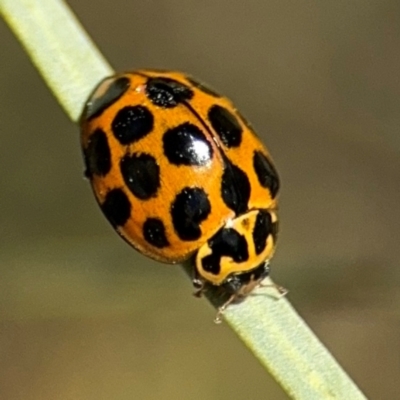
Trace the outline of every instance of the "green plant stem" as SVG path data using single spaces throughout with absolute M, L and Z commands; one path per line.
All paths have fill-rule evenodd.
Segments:
M 79 119 L 84 100 L 86 100 L 96 84 L 104 77 L 113 74 L 113 70 L 94 44 L 70 9 L 63 1 L 51 0 L 0 0 L 0 13 L 21 43 L 45 81 L 69 117 L 76 123 Z
M 224 316 L 225 320 L 266 368 L 282 386 L 288 395 L 294 399 L 311 400 L 335 399 L 340 400 L 361 400 L 366 398 L 295 311 L 285 297 L 277 301 L 277 291 L 272 288 L 262 288 L 240 304 L 229 307 Z M 0 0 L 0 10 L 1 14 L 21 43 L 46 82 L 68 115 L 74 122 L 78 121 L 83 105 L 89 94 L 101 79 L 112 74 L 113 70 L 88 36 L 65 3 L 59 0 Z M 210 298 L 215 305 L 216 298 Z

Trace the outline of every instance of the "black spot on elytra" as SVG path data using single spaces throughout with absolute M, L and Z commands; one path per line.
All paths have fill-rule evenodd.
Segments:
M 277 172 L 275 168 L 271 162 L 263 153 L 259 151 L 255 151 L 253 157 L 253 166 L 260 184 L 261 186 L 270 190 L 272 198 L 275 198 L 279 190 L 280 185 L 279 178 Z
M 154 118 L 151 112 L 144 106 L 140 105 L 135 106 L 127 106 L 119 110 L 112 122 L 112 131 L 117 140 L 123 145 L 129 145 L 143 138 L 153 130 Z
M 147 218 L 143 225 L 143 235 L 146 241 L 153 246 L 158 248 L 162 248 L 167 247 L 169 243 L 166 237 L 165 231 L 165 227 L 163 223 L 160 219 L 156 218 Z
M 220 266 L 222 256 L 230 257 L 235 263 L 240 263 L 248 260 L 249 256 L 247 243 L 245 237 L 239 234 L 235 229 L 229 228 L 223 228 L 207 242 L 211 250 L 211 254 L 208 255 L 201 260 L 202 266 L 205 271 L 217 275 L 220 273 Z
M 205 93 L 212 96 L 217 98 L 221 96 L 212 89 L 203 83 L 201 83 L 191 77 L 186 77 L 187 81 L 195 87 Z
M 230 148 L 239 146 L 241 142 L 242 138 L 242 128 L 237 119 L 232 113 L 225 108 L 218 105 L 213 105 L 208 112 L 208 118 L 213 128 L 217 134 L 224 145 Z
M 89 178 L 95 175 L 105 176 L 110 172 L 111 168 L 111 155 L 107 137 L 104 131 L 100 129 L 96 129 L 89 137 L 87 146 L 84 150 L 84 159 L 86 168 L 85 175 Z
M 131 213 L 131 205 L 127 196 L 122 189 L 113 189 L 107 193 L 104 201 L 101 206 L 101 208 L 106 217 L 113 226 L 116 227 L 123 226 L 127 222 L 130 217 Z
M 85 109 L 83 115 L 84 119 L 88 120 L 94 118 L 98 116 L 108 107 L 116 101 L 128 90 L 130 86 L 130 82 L 129 78 L 125 77 L 116 78 L 107 78 L 101 82 L 99 86 L 109 79 L 113 80 L 109 85 L 104 93 L 100 97 L 92 99 L 86 104 Z
M 211 211 L 211 205 L 207 195 L 203 189 L 186 187 L 175 198 L 171 206 L 171 213 L 173 225 L 176 232 L 180 239 L 186 241 L 198 240 L 201 236 L 201 231 L 200 224 L 207 218 Z
M 204 165 L 210 161 L 212 157 L 213 151 L 211 146 L 203 132 L 195 125 L 187 122 L 166 131 L 163 137 L 164 154 L 168 158 L 169 162 L 176 165 L 199 166 Z
M 233 164 L 224 156 L 224 163 L 225 165 L 221 185 L 221 192 L 222 198 L 226 205 L 238 215 L 244 213 L 248 208 L 248 202 L 250 198 L 250 193 L 251 189 L 248 177 L 241 169 Z
M 120 163 L 120 169 L 125 183 L 131 192 L 139 199 L 146 200 L 156 195 L 160 185 L 160 169 L 154 157 L 145 153 L 135 153 L 133 154 L 124 156 Z
M 146 94 L 149 100 L 154 104 L 160 107 L 167 108 L 172 108 L 183 102 L 191 99 L 194 94 L 192 90 L 187 86 L 171 78 L 158 77 L 156 78 L 149 78 L 146 85 Z
M 270 213 L 264 210 L 260 210 L 257 215 L 255 224 L 252 235 L 253 236 L 253 240 L 255 247 L 255 251 L 257 255 L 261 254 L 264 250 L 266 246 L 268 237 L 272 232 L 272 222 Z

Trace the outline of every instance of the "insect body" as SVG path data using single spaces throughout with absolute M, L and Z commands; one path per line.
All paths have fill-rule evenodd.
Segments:
M 274 252 L 278 228 L 277 205 L 279 179 L 268 152 L 251 128 L 229 100 L 182 73 L 141 70 L 108 77 L 100 83 L 85 106 L 81 124 L 81 139 L 86 167 L 86 174 L 90 181 L 96 198 L 106 217 L 122 237 L 140 252 L 156 260 L 175 264 L 192 258 L 194 267 L 194 284 L 202 290 L 209 285 L 218 286 L 231 295 L 228 303 L 244 297 L 268 275 L 268 263 Z

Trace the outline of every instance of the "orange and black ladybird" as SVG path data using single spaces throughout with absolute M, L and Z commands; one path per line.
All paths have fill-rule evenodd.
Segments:
M 87 176 L 103 213 L 120 235 L 137 250 L 156 260 L 172 264 L 191 259 L 194 267 L 193 282 L 199 294 L 209 285 L 221 287 L 230 297 L 221 311 L 230 303 L 244 297 L 269 274 L 269 261 L 274 253 L 278 230 L 277 197 L 279 189 L 279 177 L 268 152 L 247 122 L 237 111 L 230 101 L 183 73 L 147 70 L 139 70 L 120 74 L 104 79 L 93 92 L 84 109 L 81 120 L 81 139 Z

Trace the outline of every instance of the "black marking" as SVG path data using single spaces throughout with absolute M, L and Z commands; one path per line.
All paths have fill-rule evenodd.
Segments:
M 186 241 L 198 240 L 201 236 L 201 231 L 200 224 L 207 218 L 211 211 L 211 207 L 210 202 L 204 190 L 200 188 L 194 188 L 186 187 L 177 195 L 171 206 L 171 213 L 173 225 L 176 232 L 180 239 Z
M 238 167 L 233 164 L 225 157 L 224 158 L 225 166 L 222 178 L 221 187 L 221 192 L 222 198 L 226 205 L 238 215 L 244 213 L 248 208 L 248 202 L 250 198 L 250 183 L 246 174 Z
M 267 243 L 267 239 L 270 234 L 272 234 L 273 226 L 271 216 L 269 212 L 262 210 L 260 210 L 257 215 L 255 224 L 252 235 L 256 254 L 259 255 L 263 252 L 266 247 Z
M 91 99 L 89 101 L 86 105 L 83 114 L 84 119 L 89 120 L 94 118 L 98 116 L 108 107 L 119 99 L 128 90 L 130 86 L 130 82 L 129 78 L 125 77 L 116 78 L 107 78 L 101 82 L 95 90 L 105 82 L 109 79 L 113 79 L 113 81 L 107 88 L 104 94 L 97 98 Z
M 249 256 L 247 243 L 245 237 L 232 228 L 223 228 L 207 242 L 211 250 L 211 254 L 208 255 L 201 260 L 202 266 L 205 271 L 215 275 L 220 274 L 220 265 L 222 256 L 230 257 L 235 263 L 240 263 L 248 260 Z
M 152 197 L 156 196 L 158 190 L 160 186 L 160 169 L 154 157 L 145 153 L 135 153 L 133 154 L 124 156 L 120 163 L 120 169 L 125 183 L 131 192 L 139 199 L 146 200 Z
M 280 185 L 279 178 L 278 174 L 275 168 L 271 162 L 261 151 L 255 151 L 253 157 L 253 166 L 260 184 L 261 186 L 270 190 L 272 198 L 275 198 L 279 190 Z
M 221 97 L 219 94 L 209 87 L 203 83 L 201 83 L 191 77 L 189 77 L 187 76 L 186 78 L 188 82 L 194 86 L 198 89 L 207 94 L 217 98 Z
M 131 213 L 131 205 L 127 196 L 122 189 L 113 189 L 107 193 L 104 201 L 101 206 L 102 210 L 106 217 L 109 221 L 115 228 L 123 225 L 127 222 L 130 217 Z
M 213 154 L 213 150 L 205 135 L 196 125 L 187 122 L 166 131 L 163 137 L 164 154 L 168 158 L 169 162 L 176 165 L 199 166 L 207 164 L 211 159 Z
M 228 278 L 222 285 L 223 289 L 228 293 L 232 294 L 236 294 L 240 291 L 242 287 L 247 285 L 255 281 L 261 281 L 269 275 L 269 263 L 264 262 L 258 266 L 254 269 L 248 272 L 241 274 L 233 275 Z
M 156 218 L 147 218 L 143 225 L 143 235 L 146 241 L 153 246 L 158 248 L 162 248 L 167 247 L 169 243 L 166 237 L 165 231 L 165 227 L 163 223 L 160 219 Z
M 218 105 L 213 105 L 208 112 L 208 117 L 213 128 L 218 135 L 223 144 L 229 148 L 238 147 L 241 143 L 243 130 L 236 117 L 229 111 L 225 108 Z
M 173 108 L 179 104 L 191 99 L 194 94 L 192 90 L 187 86 L 173 79 L 164 77 L 159 77 L 155 78 L 149 78 L 146 85 L 146 94 L 150 101 L 154 104 L 160 107 L 167 108 Z
M 87 146 L 84 150 L 84 158 L 86 169 L 85 174 L 89 179 L 94 175 L 98 175 L 103 176 L 107 175 L 111 169 L 111 154 L 108 142 L 107 137 L 104 131 L 100 129 L 96 129 L 89 137 Z
M 132 144 L 143 138 L 153 130 L 154 118 L 151 112 L 144 106 L 140 105 L 134 106 L 126 106 L 119 111 L 111 123 L 113 134 L 122 145 L 127 145 Z

